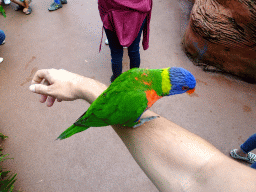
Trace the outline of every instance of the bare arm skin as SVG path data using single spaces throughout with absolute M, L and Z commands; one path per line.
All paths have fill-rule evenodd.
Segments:
M 136 129 L 112 126 L 123 141 L 136 161 L 147 175 L 160 191 L 193 191 L 197 192 L 216 191 L 226 191 L 230 192 L 237 191 L 255 191 L 256 187 L 256 171 L 253 169 L 237 162 L 221 153 L 221 152 L 208 142 L 196 135 L 171 122 L 164 118 L 160 117 Z M 147 116 L 158 115 L 148 110 L 145 115 Z
M 124 143 L 136 161 L 142 169 L 160 191 L 172 191 L 177 192 L 181 191 L 198 192 L 225 191 L 225 192 L 244 191 L 254 192 L 256 189 L 256 170 L 239 163 L 232 159 L 226 156 L 205 140 L 181 127 L 162 117 L 160 117 L 145 124 L 136 129 L 119 126 L 112 126 Z M 43 70 L 36 73 L 32 83 L 37 84 L 35 89 L 31 88 L 32 91 L 46 95 L 50 95 L 53 99 L 64 100 L 68 100 L 83 99 L 91 103 L 108 87 L 94 80 L 71 73 L 64 70 L 56 70 L 55 72 L 50 70 Z M 39 84 L 44 78 L 49 78 L 50 84 L 56 86 L 42 91 Z M 150 111 L 146 111 L 143 116 L 155 116 L 158 115 Z M 65 72 L 65 82 L 61 77 Z M 68 86 L 67 88 L 61 88 Z

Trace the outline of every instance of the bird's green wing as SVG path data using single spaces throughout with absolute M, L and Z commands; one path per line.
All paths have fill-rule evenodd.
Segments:
M 132 91 L 127 93 L 120 93 L 115 97 L 109 97 L 109 99 L 98 99 L 97 104 L 91 105 L 91 106 L 84 115 L 83 115 L 71 126 L 62 133 L 57 139 L 65 139 L 75 134 L 83 131 L 91 127 L 100 127 L 104 126 L 120 124 L 122 125 L 133 126 L 137 124 L 137 120 L 147 108 L 147 101 L 145 92 L 141 91 L 137 92 Z
M 125 124 L 129 123 L 130 124 L 136 121 L 147 108 L 147 100 L 145 92 L 141 91 L 131 91 L 129 92 L 119 92 L 117 95 L 116 92 L 108 92 L 107 95 L 109 96 L 102 98 L 98 98 L 94 105 L 92 105 L 87 111 L 84 118 L 79 119 L 75 124 L 81 124 L 85 126 L 96 127 L 119 124 Z

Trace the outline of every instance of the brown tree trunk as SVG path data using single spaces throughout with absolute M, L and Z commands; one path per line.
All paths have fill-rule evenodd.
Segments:
M 256 82 L 256 0 L 195 0 L 195 2 L 191 14 L 189 24 L 184 37 L 183 44 L 186 51 L 191 57 L 199 62 L 214 66 L 229 73 L 239 76 L 252 83 Z

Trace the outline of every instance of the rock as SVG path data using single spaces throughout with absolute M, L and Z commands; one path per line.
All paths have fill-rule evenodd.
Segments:
M 252 0 L 195 0 L 194 5 L 191 12 L 189 24 L 183 39 L 183 45 L 187 54 L 192 58 L 199 63 L 204 63 L 215 67 L 221 70 L 232 74 L 238 76 L 251 83 L 256 83 L 256 1 Z

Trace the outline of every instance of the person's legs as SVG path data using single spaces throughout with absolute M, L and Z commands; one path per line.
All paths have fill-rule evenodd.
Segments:
M 29 0 L 24 0 L 24 6 L 25 8 L 29 8 L 29 5 L 31 1 Z
M 252 168 L 256 169 L 256 162 L 252 164 L 251 167 Z
M 105 31 L 107 38 L 109 42 L 109 45 L 111 53 L 111 58 L 113 77 L 114 78 L 113 80 L 119 76 L 122 72 L 122 67 L 123 51 L 123 47 L 121 46 L 117 36 L 116 33 L 107 29 L 105 29 Z
M 248 138 L 240 147 L 241 149 L 244 153 L 248 153 L 254 149 L 256 148 L 256 134 L 254 134 Z
M 31 2 L 31 0 L 10 0 L 14 3 L 19 5 L 18 6 L 15 10 L 17 11 L 19 10 L 23 10 L 24 13 L 28 15 L 29 14 L 33 11 L 32 10 L 29 6 L 29 5 Z
M 5 39 L 5 34 L 1 29 L 0 31 L 0 45 L 2 45 Z
M 143 22 L 137 37 L 136 38 L 133 42 L 128 48 L 128 53 L 130 60 L 130 69 L 135 68 L 139 68 L 140 66 L 140 53 L 139 51 L 140 47 L 139 47 L 141 36 L 144 26 L 146 22 L 146 18 Z
M 19 6 L 24 7 L 25 7 L 25 6 L 24 2 L 22 2 L 19 0 L 11 0 L 11 2 L 12 2 L 19 5 Z
M 233 158 L 238 159 L 244 160 L 250 163 L 252 163 L 256 162 L 256 154 L 249 152 L 256 148 L 256 134 L 255 134 L 251 136 L 240 146 L 240 149 L 232 149 L 230 153 L 230 154 Z
M 62 8 L 62 5 L 61 0 L 54 0 L 54 1 L 50 6 L 48 9 L 50 11 L 54 11 L 60 9 L 58 8 Z
M 1 29 L 0 32 L 0 45 L 2 45 L 4 43 L 5 39 L 5 34 Z M 4 59 L 0 57 L 0 64 L 3 60 Z
M 31 0 L 24 0 L 24 7 L 23 12 L 27 15 L 31 14 L 32 10 L 30 6 L 29 5 L 31 2 Z

